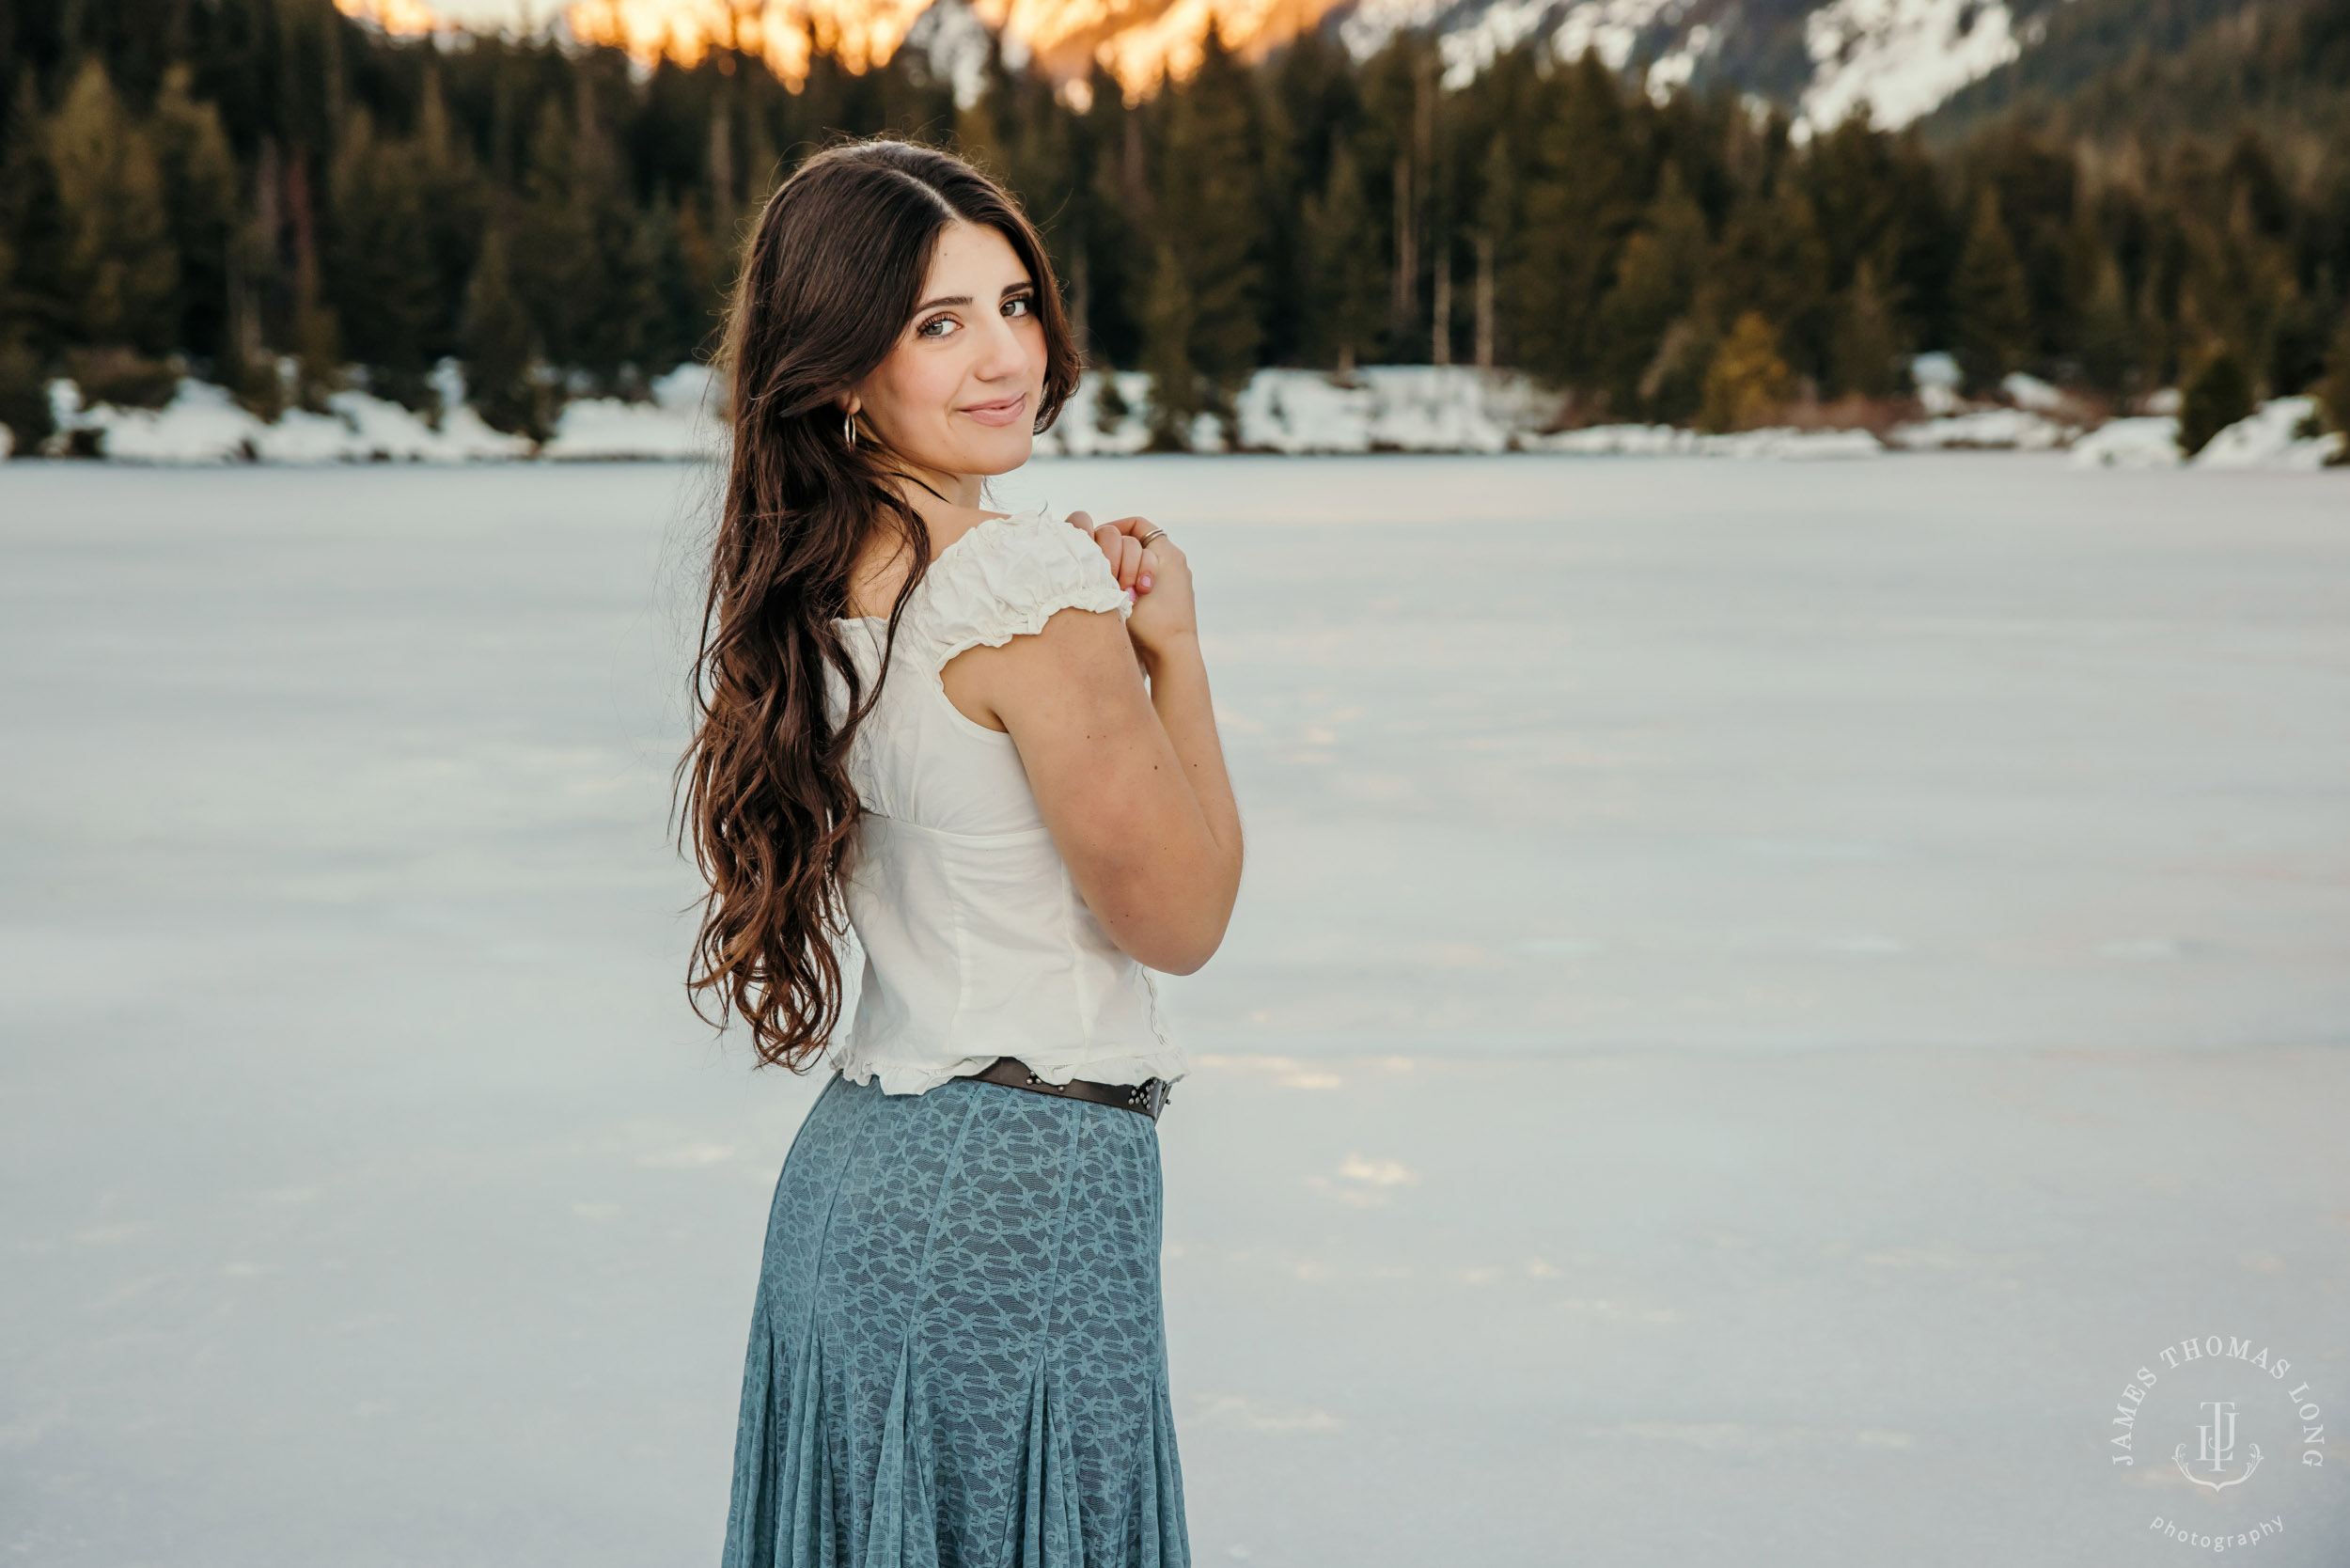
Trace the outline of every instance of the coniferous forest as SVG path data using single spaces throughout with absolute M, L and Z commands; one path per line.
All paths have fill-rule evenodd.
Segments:
M 27 452 L 50 431 L 47 381 L 70 375 L 91 400 L 158 404 L 186 370 L 219 383 L 264 416 L 352 383 L 430 412 L 436 362 L 458 359 L 473 404 L 500 430 L 542 434 L 568 396 L 628 395 L 713 343 L 739 234 L 794 160 L 837 135 L 892 131 L 954 145 L 1007 180 L 1046 233 L 1091 363 L 1150 373 L 1152 424 L 1167 446 L 1230 401 L 1255 368 L 1401 362 L 1516 368 L 1569 391 L 1568 416 L 1750 427 L 1803 404 L 1898 398 L 1914 353 L 1947 349 L 1978 388 L 2024 369 L 2111 410 L 2158 387 L 2182 387 L 2189 445 L 2269 396 L 2315 390 L 2338 428 L 2350 410 L 2350 0 L 2302 0 L 2172 59 L 1896 133 L 1855 122 L 1803 139 L 1781 113 L 1729 94 L 1653 97 L 1591 58 L 1554 62 L 1526 48 L 1448 87 L 1433 42 L 1408 34 L 1362 62 L 1320 32 L 1246 63 L 1211 39 L 1197 73 L 1133 105 L 1101 76 L 1083 113 L 1048 79 L 992 63 L 984 92 L 965 107 L 915 51 L 859 74 L 820 55 L 795 90 L 746 54 L 643 69 L 617 51 L 490 35 L 450 45 L 387 37 L 318 0 L 24 0 L 0 17 L 0 416 Z

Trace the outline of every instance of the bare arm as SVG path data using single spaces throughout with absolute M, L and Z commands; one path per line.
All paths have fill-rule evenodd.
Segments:
M 1122 949 L 1152 969 L 1188 975 L 1206 964 L 1223 939 L 1237 895 L 1243 859 L 1241 823 L 1214 721 L 1209 684 L 1193 616 L 1189 568 L 1178 552 L 1153 546 L 1153 583 L 1122 625 L 1116 613 L 1064 608 L 1037 634 L 960 653 L 944 671 L 950 698 L 979 721 L 1010 732 L 1047 825 L 1089 907 Z

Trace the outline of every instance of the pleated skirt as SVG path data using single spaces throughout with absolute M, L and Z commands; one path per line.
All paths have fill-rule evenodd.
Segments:
M 960 1078 L 919 1095 L 895 1096 L 834 1076 L 797 1134 L 776 1185 L 746 1360 L 723 1568 L 1188 1568 L 1189 1557 L 1167 1372 L 1160 1280 L 1161 1179 L 1155 1124 L 1129 1111 Z

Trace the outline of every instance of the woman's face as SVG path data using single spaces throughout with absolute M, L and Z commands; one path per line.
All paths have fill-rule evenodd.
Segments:
M 918 306 L 891 354 L 853 394 L 858 419 L 904 460 L 945 475 L 993 476 L 1015 469 L 1029 458 L 1047 357 L 1033 280 L 1004 235 L 995 228 L 955 220 L 938 237 Z

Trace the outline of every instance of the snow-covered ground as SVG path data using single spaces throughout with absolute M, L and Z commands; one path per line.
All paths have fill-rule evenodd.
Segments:
M 1699 456 L 1783 460 L 1835 459 L 1882 456 L 1887 448 L 1866 430 L 1767 429 L 1714 434 L 1666 425 L 1620 424 L 1596 426 L 1523 438 L 1521 449 L 1590 456 Z
M 2224 429 L 2192 460 L 2198 467 L 2318 469 L 2341 454 L 2344 442 L 2341 432 L 2308 433 L 2318 415 L 2315 400 L 2308 396 L 2272 400 L 2253 416 Z
M 1166 1119 L 1168 1325 L 1195 1562 L 1270 1568 L 2134 1566 L 2198 1560 L 2148 1522 L 2284 1520 L 2257 1561 L 2329 1568 L 2350 1546 L 2339 1438 L 2314 1468 L 2277 1395 L 2304 1378 L 2336 1431 L 2350 1399 L 2350 1167 L 2339 1155 L 2350 1075 L 2350 554 L 2339 474 L 2079 472 L 2060 456 L 1932 453 L 1852 464 L 1563 457 L 1058 461 L 1013 477 L 1001 498 L 1157 517 L 1195 560 L 1221 721 L 1247 820 L 1251 868 L 1224 952 L 1166 993 L 1198 1065 Z M 692 465 L 156 469 L 19 463 L 0 469 L 0 1554 L 33 1564 L 627 1566 L 715 1558 L 759 1244 L 773 1178 L 813 1085 L 749 1072 L 691 1024 L 680 990 L 691 881 L 663 833 L 707 474 Z M 2222 1392 L 2270 1463 L 2227 1494 L 2189 1485 L 2169 1460 Z M 2248 1337 L 2296 1366 L 2287 1384 L 2205 1388 L 2159 1358 L 2187 1334 Z M 2130 1469 L 2111 1464 L 2114 1407 L 2141 1366 L 2160 1372 Z
M 709 370 L 697 365 L 682 366 L 654 383 L 648 401 L 586 397 L 566 404 L 554 438 L 534 452 L 532 442 L 493 431 L 464 401 L 463 381 L 453 363 L 444 362 L 437 375 L 445 411 L 437 427 L 396 402 L 353 390 L 334 394 L 323 415 L 292 408 L 270 422 L 235 404 L 225 389 L 185 378 L 165 408 L 150 411 L 86 403 L 72 382 L 53 383 L 50 399 L 59 431 L 90 431 L 105 457 L 132 463 L 181 464 L 252 462 L 298 464 L 399 462 L 453 463 L 540 457 L 553 460 L 691 459 L 707 455 L 724 436 L 713 416 Z
M 2179 419 L 2174 413 L 2112 419 L 2071 443 L 2071 461 L 2077 467 L 2167 468 L 2188 463 L 2199 468 L 2306 471 L 2320 469 L 2341 457 L 2344 443 L 2340 431 L 2312 432 L 2318 413 L 2314 398 L 2301 396 L 2271 400 L 2252 416 L 2222 430 L 2191 460 L 2184 457 L 2178 447 Z
M 2038 17 L 2021 25 L 2003 0 L 1826 0 L 1798 8 L 1780 23 L 1798 22 L 1811 67 L 1799 91 L 1794 131 L 1799 139 L 1832 128 L 1848 114 L 1865 106 L 1878 126 L 1904 126 L 2038 42 L 2044 22 Z M 1367 58 L 1404 29 L 1434 32 L 1446 64 L 1446 85 L 1461 87 L 1503 52 L 1534 39 L 1560 61 L 1594 52 L 1610 70 L 1623 71 L 1644 53 L 1643 84 L 1659 100 L 1686 86 L 1740 26 L 1718 8 L 1674 0 L 1358 0 L 1338 8 L 1338 35 L 1358 58 Z
M 1344 384 L 1321 372 L 1272 368 L 1256 373 L 1236 400 L 1238 444 L 1246 451 L 1327 455 L 1393 452 L 1495 453 L 1519 451 L 1624 456 L 1694 455 L 1793 460 L 1875 456 L 1892 450 L 2043 450 L 2078 447 L 2081 466 L 2176 466 L 2176 417 L 2122 420 L 2090 432 L 2086 416 L 2060 390 L 2029 375 L 2009 375 L 2000 387 L 2007 403 L 1971 405 L 1957 395 L 1957 364 L 1939 353 L 1918 356 L 1917 380 L 1927 418 L 1893 429 L 1883 441 L 1864 430 L 1768 429 L 1716 435 L 1664 425 L 1617 424 L 1550 432 L 1558 400 L 1524 375 L 1422 366 L 1368 366 Z M 92 431 L 106 457 L 144 463 L 400 462 L 698 460 L 723 448 L 727 438 L 709 370 L 684 365 L 654 383 L 650 400 L 577 399 L 562 409 L 554 437 L 540 447 L 491 431 L 463 402 L 463 384 L 452 362 L 439 372 L 446 415 L 437 429 L 400 405 L 353 391 L 335 395 L 325 415 L 294 410 L 270 424 L 235 405 L 222 389 L 184 380 L 169 407 L 155 412 L 85 405 L 71 383 L 55 383 L 52 396 L 60 430 Z M 1151 445 L 1149 377 L 1136 372 L 1089 373 L 1037 448 L 1045 457 L 1133 456 Z M 2322 466 L 2342 449 L 2340 435 L 2302 433 L 2314 417 L 2313 399 L 2282 398 L 2224 432 L 2196 461 L 2209 466 L 2305 469 Z M 1222 453 L 1228 436 L 1215 420 L 1202 415 L 1187 435 L 1194 452 Z
M 2070 445 L 2081 434 L 2078 428 L 2024 407 L 1991 407 L 1936 416 L 1895 429 L 1889 439 L 1897 448 L 1912 450 L 1967 449 L 2044 451 Z
M 2021 49 L 2009 8 L 1999 0 L 1829 0 L 1804 18 L 1805 41 L 1814 66 L 1810 81 L 1801 93 L 1794 132 L 1799 138 L 1830 130 L 1856 110 L 1883 128 L 1904 126 L 1928 113 L 1957 91 L 2018 56 Z

